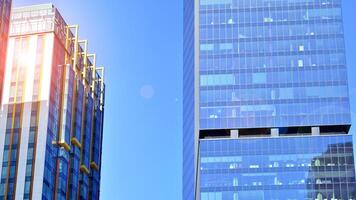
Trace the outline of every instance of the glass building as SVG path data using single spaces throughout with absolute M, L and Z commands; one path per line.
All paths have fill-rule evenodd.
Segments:
M 312 137 L 293 137 L 282 139 L 275 138 L 257 139 L 221 140 L 203 140 L 200 144 L 200 182 L 201 200 L 227 200 L 292 199 L 298 200 L 305 199 L 315 200 L 316 199 L 341 199 L 345 200 L 356 199 L 356 186 L 354 172 L 354 167 L 352 135 L 343 137 L 334 136 Z
M 344 39 L 341 0 L 184 0 L 184 90 L 183 161 L 183 200 L 222 200 L 269 199 L 273 200 L 296 199 L 356 199 L 355 175 L 352 142 L 352 137 L 349 133 L 351 121 Z
M 104 68 L 96 66 L 96 55 L 88 52 L 88 41 L 78 39 L 78 25 L 67 25 L 56 8 L 51 4 L 38 5 L 16 8 L 12 10 L 3 90 L 0 117 L 0 199 L 8 200 L 17 199 L 41 199 L 45 200 L 58 199 L 99 199 L 100 187 L 101 155 L 103 131 L 105 85 L 104 84 Z
M 5 64 L 6 53 L 7 43 L 9 28 L 10 18 L 11 4 L 11 0 L 0 0 L 0 100 L 1 98 L 3 84 L 3 80 Z

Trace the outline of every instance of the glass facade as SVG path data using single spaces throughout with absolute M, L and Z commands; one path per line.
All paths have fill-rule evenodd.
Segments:
M 242 128 L 261 127 L 276 127 L 330 125 L 347 125 L 351 123 L 350 116 L 343 30 L 341 7 L 341 0 L 300 0 L 296 1 L 284 0 L 200 0 L 200 21 L 199 25 L 200 35 L 200 129 L 209 129 Z
M 183 125 L 183 200 L 293 200 L 356 199 L 356 186 L 352 136 L 349 132 L 351 121 L 342 13 L 342 0 L 185 0 L 184 4 Z
M 103 131 L 105 89 L 104 78 L 104 68 L 96 66 L 96 55 L 88 53 L 87 41 L 78 39 L 78 25 L 68 26 L 65 22 L 56 8 L 51 4 L 43 4 L 18 8 L 14 8 L 12 12 L 10 33 L 5 72 L 1 106 L 0 119 L 0 199 L 41 199 L 45 200 L 56 199 L 100 199 L 101 155 Z
M 261 200 L 265 199 L 282 200 L 292 199 L 299 200 L 306 199 L 310 200 L 339 199 L 347 200 L 356 198 L 356 187 L 352 138 L 351 134 L 344 136 L 333 136 L 277 138 L 226 140 L 216 140 L 212 141 L 202 140 L 200 145 L 201 181 L 200 185 L 201 189 L 201 200 Z
M 197 171 L 195 166 L 196 162 L 196 139 L 195 132 L 198 127 L 195 122 L 195 101 L 196 101 L 195 97 L 198 90 L 194 86 L 196 81 L 195 70 L 195 45 L 196 41 L 194 37 L 195 27 L 195 18 L 194 13 L 195 5 L 194 7 L 195 2 L 191 0 L 184 0 L 184 29 L 183 33 L 184 39 L 184 44 L 183 60 L 184 64 L 183 71 L 184 76 L 183 87 L 183 117 L 184 121 L 183 128 L 184 132 L 183 137 L 183 171 L 184 171 L 182 179 L 183 181 L 183 200 L 194 200 L 196 192 L 196 171 Z

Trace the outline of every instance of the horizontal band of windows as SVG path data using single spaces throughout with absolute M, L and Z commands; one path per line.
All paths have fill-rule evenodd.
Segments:
M 215 90 L 234 89 L 244 89 L 263 88 L 283 88 L 294 87 L 292 88 L 299 87 L 304 87 L 323 86 L 345 86 L 348 84 L 347 80 L 344 80 L 340 81 L 335 81 L 315 82 L 310 82 L 304 83 L 306 82 L 294 83 L 274 83 L 256 84 L 252 84 L 240 85 L 242 84 L 236 85 L 228 85 L 208 86 L 202 86 L 201 85 L 200 90 Z
M 12 166 L 16 166 L 16 162 L 17 164 L 16 160 L 14 161 L 10 161 L 10 162 L 8 161 L 4 161 L 2 162 L 3 166 L 8 166 L 6 165 Z M 14 158 L 12 159 L 17 159 L 15 158 Z
M 255 199 L 307 199 L 311 200 L 316 199 L 347 199 L 347 197 L 351 197 L 348 199 L 354 199 L 354 192 L 353 188 L 345 188 L 338 190 L 339 186 L 335 188 L 335 190 L 322 190 L 316 189 L 312 190 L 308 189 L 292 190 L 282 190 L 277 192 L 273 191 L 232 191 L 214 192 L 214 190 L 209 192 L 205 192 L 200 194 L 200 200 L 223 200 L 225 196 L 230 197 L 235 200 Z M 335 191 L 339 191 L 336 195 Z
M 330 54 L 341 53 L 345 53 L 345 50 L 343 49 L 339 49 L 335 50 L 333 49 L 330 49 L 326 50 L 320 50 L 300 51 L 290 51 L 274 52 L 270 52 L 252 53 L 254 52 L 248 53 L 236 53 L 216 54 L 206 54 L 200 55 L 200 59 L 203 59 L 204 57 L 215 58 L 223 58 L 242 57 L 262 57 L 269 56 L 267 57 L 274 56 L 283 56 L 304 55 L 323 54 Z
M 216 112 L 212 109 L 204 111 L 200 117 L 201 123 L 204 125 L 213 125 L 214 123 L 229 124 L 233 122 L 233 124 L 240 123 L 260 123 L 258 124 L 266 123 L 269 119 L 268 118 L 270 117 L 278 121 L 270 121 L 271 123 L 275 123 L 283 121 L 294 120 L 299 120 L 297 125 L 301 125 L 306 122 L 311 120 L 315 122 L 314 116 L 322 117 L 325 118 L 332 115 L 345 115 L 346 120 L 346 115 L 350 115 L 349 111 L 343 108 L 339 110 L 338 106 L 321 107 L 321 109 L 316 109 L 310 108 L 310 111 L 305 109 L 300 111 L 298 110 L 294 110 L 298 107 L 295 103 L 293 106 L 294 111 L 282 110 L 277 111 L 275 110 L 261 110 L 247 111 L 249 110 L 241 111 L 237 109 L 239 108 L 225 109 L 220 113 Z M 241 109 L 245 109 L 246 106 L 241 106 Z M 284 105 L 281 104 L 276 106 L 280 107 Z M 236 122 L 231 121 L 232 120 L 236 120 Z M 324 108 L 326 110 L 320 110 Z M 267 121 L 261 121 L 265 119 Z M 211 124 L 205 124 L 209 122 Z M 285 105 L 286 107 L 290 105 Z
M 292 21 L 281 21 L 277 22 L 277 21 L 267 23 L 263 22 L 253 23 L 248 23 L 228 24 L 200 24 L 200 28 L 213 27 L 220 29 L 226 27 L 251 27 L 249 26 L 256 27 L 266 26 L 270 27 L 272 26 L 291 25 L 304 24 L 306 25 L 322 23 L 328 24 L 329 23 L 338 22 L 342 23 L 342 19 L 340 18 L 338 19 L 319 19 L 304 21 L 306 20 Z
M 22 128 L 14 128 L 10 127 L 12 128 L 6 128 L 6 134 L 11 134 L 13 132 L 15 134 L 17 134 L 21 132 Z M 9 123 L 11 123 L 10 121 Z
M 263 54 L 267 53 L 292 52 L 298 52 L 302 53 L 308 51 L 338 50 L 344 50 L 344 38 L 334 38 L 332 39 L 304 40 L 295 40 L 275 41 L 267 42 L 269 41 L 257 42 L 248 42 L 226 43 L 204 43 L 200 44 L 200 57 L 216 55 L 239 54 L 263 53 Z
M 303 24 L 291 25 L 283 25 L 275 27 L 228 27 L 220 28 L 216 29 L 215 27 L 204 28 L 200 29 L 200 33 L 199 37 L 200 41 L 209 40 L 239 39 L 240 41 L 248 40 L 251 38 L 259 39 L 270 38 L 275 38 L 295 36 L 317 36 L 327 34 L 331 35 L 340 34 L 344 34 L 342 23 L 331 23 L 325 24 L 313 24 L 307 25 Z
M 200 44 L 200 56 L 210 55 L 233 54 L 239 54 L 262 53 L 289 52 L 302 52 L 309 51 L 332 50 L 344 50 L 344 38 L 327 38 L 329 39 L 305 40 L 287 40 L 279 41 L 245 42 L 223 43 L 204 43 Z
M 200 70 L 200 75 L 221 74 L 237 73 L 241 74 L 248 73 L 261 73 L 266 72 L 264 73 L 277 72 L 298 72 L 303 71 L 313 73 L 315 73 L 319 71 L 328 70 L 332 70 L 336 71 L 341 70 L 345 70 L 348 68 L 344 65 L 322 65 L 315 67 L 317 66 L 308 66 L 304 65 L 302 69 L 294 67 L 281 67 L 275 66 L 277 67 L 259 68 L 248 68 L 228 69 L 210 69 L 208 68 Z
M 260 12 L 238 13 L 234 12 L 222 13 L 218 13 L 200 14 L 200 25 L 209 25 L 207 24 L 213 25 L 217 24 L 221 25 L 226 24 L 232 25 L 236 24 L 255 23 L 265 23 L 267 24 L 276 22 L 303 21 L 310 21 L 322 19 L 342 19 L 341 8 L 333 8 L 329 9 L 322 9 L 300 10 L 291 11 L 289 10 L 283 10 L 267 12 Z
M 323 87 L 299 88 L 298 89 L 292 88 L 267 89 L 239 90 L 210 91 L 206 91 L 200 95 L 200 104 L 201 108 L 207 107 L 218 106 L 245 105 L 259 105 L 280 103 L 282 104 L 289 103 L 320 102 L 323 98 L 327 101 L 335 100 L 337 102 L 341 100 L 347 101 L 349 97 L 348 92 L 347 86 L 336 86 L 331 88 Z
M 295 162 L 297 165 L 286 167 L 293 169 L 300 167 L 308 167 L 308 165 L 300 165 L 306 162 L 311 165 L 313 159 L 320 156 L 319 150 L 317 153 L 311 153 L 309 148 L 305 148 L 309 151 L 305 152 L 298 150 L 298 152 L 288 153 L 280 151 L 281 155 L 276 154 L 275 147 L 272 152 L 269 152 L 270 148 L 266 145 L 267 149 L 267 153 L 265 149 L 256 149 L 255 154 L 251 155 L 250 152 L 251 151 L 245 144 L 240 146 L 241 148 L 236 148 L 239 153 L 237 156 L 233 150 L 230 152 L 234 155 L 223 155 L 219 154 L 214 156 L 210 151 L 206 148 L 200 150 L 200 154 L 201 164 L 207 167 L 203 167 L 204 171 L 214 168 L 222 169 L 232 163 L 239 163 L 243 164 L 238 168 L 247 169 L 259 169 L 264 168 L 265 165 L 267 169 L 272 168 L 284 167 L 283 162 L 290 161 Z M 325 158 L 330 158 L 332 157 L 337 159 L 339 158 L 351 158 L 347 164 L 352 165 L 354 164 L 353 159 L 352 147 L 352 143 L 344 143 L 333 147 L 334 152 L 330 152 L 325 154 Z M 266 160 L 260 164 L 257 162 L 258 167 L 249 165 L 248 164 L 251 159 L 257 161 L 262 160 Z M 275 162 L 282 162 L 281 165 L 269 165 Z M 223 166 L 219 166 L 213 165 L 215 163 L 228 164 Z M 239 166 L 232 166 L 227 168 L 230 170 L 235 169 Z M 321 164 L 320 162 L 320 166 L 332 166 L 327 163 Z M 241 151 L 250 154 L 240 154 Z M 348 147 L 349 152 L 345 153 Z M 286 138 L 284 138 L 277 138 L 282 140 Z M 345 166 L 343 162 L 341 166 Z M 252 141 L 250 145 L 254 144 Z M 272 144 L 270 147 L 274 147 Z M 244 146 L 245 148 L 241 147 Z
M 276 36 L 268 37 L 270 36 L 264 37 L 244 37 L 227 39 L 219 37 L 218 39 L 200 39 L 200 43 L 232 43 L 253 42 L 266 41 L 271 42 L 278 41 L 299 40 L 304 40 L 323 39 L 327 39 L 344 38 L 344 36 L 341 32 L 336 34 L 324 34 L 306 35 L 302 35 L 282 36 Z
M 255 176 L 257 176 L 261 173 L 274 173 L 283 174 L 283 172 L 307 172 L 311 169 L 311 165 L 309 162 L 310 166 L 306 165 L 305 166 L 285 167 L 281 166 L 279 167 L 270 167 L 250 168 L 246 168 L 224 169 L 220 168 L 218 169 L 214 169 L 204 168 L 201 170 L 201 174 L 204 175 L 214 174 L 237 175 L 241 175 L 244 173 L 255 173 Z M 323 166 L 317 167 L 313 166 L 313 169 L 317 170 L 321 169 L 320 171 L 327 172 L 331 172 L 338 171 L 346 173 L 344 172 L 349 172 L 353 170 L 354 165 L 350 161 L 350 164 L 344 165 L 339 165 L 335 164 L 335 166 Z M 341 157 L 341 158 L 350 160 L 351 158 L 353 161 L 353 155 L 345 157 Z M 338 157 L 331 157 L 334 159 L 338 159 Z M 347 177 L 351 177 L 351 173 L 350 175 Z M 217 164 L 222 164 L 220 163 L 214 163 Z M 349 150 L 352 151 L 352 149 Z M 326 178 L 328 177 L 323 177 Z
M 16 135 L 15 137 L 12 141 L 12 143 L 10 146 L 9 142 L 10 144 L 10 140 L 6 140 L 4 147 L 5 151 L 6 150 L 10 149 L 11 146 L 11 149 L 16 150 L 18 145 L 18 139 Z M 11 138 L 6 138 L 9 139 Z
M 314 2 L 312 2 L 308 4 L 302 4 L 298 5 L 294 4 L 284 5 L 279 4 L 274 6 L 262 5 L 257 6 L 253 7 L 235 7 L 215 8 L 211 8 L 203 6 L 200 7 L 200 14 L 213 13 L 220 13 L 241 12 L 248 12 L 265 11 L 269 12 L 270 11 L 275 11 L 286 10 L 290 11 L 295 10 L 301 10 L 320 9 L 337 8 L 341 8 L 341 3 L 325 4 L 318 3 Z
M 238 0 L 234 0 L 236 1 L 230 0 L 201 0 L 200 3 L 200 7 L 203 8 L 208 8 L 212 7 L 216 8 L 235 7 L 242 8 L 257 7 L 261 7 L 265 6 L 274 7 L 283 5 L 285 6 L 304 5 L 315 4 L 316 0 L 296 0 L 290 1 L 286 0 L 276 1 L 266 0 L 264 1 L 260 0 L 254 1 L 244 0 L 246 1 Z M 336 4 L 341 4 L 341 0 L 324 0 L 319 2 L 323 5 Z
M 334 82 L 343 81 L 347 80 L 347 69 L 336 70 L 332 69 L 330 70 L 322 70 L 308 71 L 304 70 L 296 71 L 273 72 L 245 73 L 236 73 L 216 74 L 214 73 L 206 75 L 200 75 L 200 86 L 212 86 L 235 85 L 240 85 L 263 84 L 267 83 L 272 84 L 278 83 L 279 84 L 295 83 L 322 82 Z
M 251 75 L 255 73 L 268 73 L 266 74 L 287 72 L 291 74 L 298 73 L 296 74 L 303 73 L 309 73 L 309 75 L 321 73 L 324 71 L 329 71 L 340 72 L 344 73 L 347 68 L 344 64 L 327 64 L 315 65 L 317 64 L 311 65 L 303 65 L 303 67 L 294 67 L 282 65 L 276 66 L 271 66 L 265 67 L 261 64 L 264 67 L 250 66 L 244 66 L 244 68 L 235 68 L 234 66 L 218 67 L 214 68 L 211 66 L 204 66 L 204 68 L 201 68 L 199 74 L 203 76 L 208 75 L 216 75 L 237 74 L 240 76 L 247 75 Z M 235 65 L 239 65 L 236 62 Z
M 210 58 L 209 56 L 200 59 L 200 63 L 199 70 L 202 71 L 210 70 L 208 71 L 231 70 L 244 70 L 249 69 L 254 70 L 258 69 L 281 68 L 286 68 L 300 70 L 304 70 L 304 67 L 318 69 L 319 66 L 332 65 L 344 65 L 346 69 L 346 59 L 344 53 L 337 53 L 335 54 L 319 54 L 307 55 L 273 56 L 251 57 L 241 57 L 231 58 L 233 57 Z
M 8 182 L 10 183 L 14 183 L 15 182 L 15 178 L 14 175 L 8 177 Z
M 209 176 L 205 174 L 201 176 L 202 181 L 201 187 L 205 188 L 226 187 L 246 187 L 263 186 L 270 187 L 268 186 L 285 185 L 312 185 L 341 184 L 346 183 L 353 182 L 354 176 L 351 170 L 347 171 L 340 171 L 340 174 L 338 173 L 327 171 L 321 171 L 318 173 L 325 173 L 334 174 L 334 176 L 327 177 L 323 177 L 318 176 L 314 177 L 305 177 L 300 175 L 305 173 L 311 176 L 315 175 L 315 171 L 308 171 L 292 174 L 291 173 L 287 174 L 280 173 L 276 174 L 272 174 L 268 176 L 262 173 L 258 174 L 259 173 L 253 174 L 255 178 L 251 178 L 252 174 L 245 174 L 237 177 L 231 176 L 230 182 L 223 180 L 221 181 L 211 182 L 207 180 L 214 180 L 217 176 L 224 177 L 229 176 L 225 174 L 219 175 L 213 174 Z M 288 177 L 288 179 L 282 178 L 283 176 Z M 337 172 L 339 171 L 336 167 L 335 170 Z M 236 180 L 233 183 L 233 177 Z M 277 181 L 277 176 L 280 181 Z M 317 170 L 316 168 L 312 170 Z
M 236 101 L 226 101 L 206 102 L 201 102 L 200 104 L 200 108 L 203 109 L 211 108 L 216 107 L 227 107 L 234 106 L 253 105 L 270 105 L 272 106 L 278 104 L 289 104 L 310 103 L 329 103 L 336 102 L 340 104 L 345 103 L 349 103 L 349 98 L 347 97 L 326 97 L 322 98 L 318 97 L 319 98 L 311 97 L 306 97 L 303 99 L 280 99 L 270 100 L 266 99 L 260 100 L 256 100 Z M 258 107 L 255 108 L 258 109 Z
M 317 185 L 318 187 L 318 191 L 321 190 L 325 189 L 332 190 L 337 187 L 338 188 L 354 188 L 356 187 L 356 183 L 352 182 L 348 183 L 344 182 L 345 183 L 326 184 L 312 184 L 286 185 L 268 185 L 242 186 L 221 187 L 201 187 L 200 190 L 202 192 L 207 192 L 212 191 L 216 192 L 221 191 L 219 192 L 230 191 L 242 191 L 267 190 L 274 190 L 293 189 L 314 190 L 316 186 Z
M 210 119 L 233 118 L 242 118 L 244 117 L 257 118 L 261 116 L 285 116 L 302 115 L 306 116 L 319 114 L 317 115 L 339 114 L 350 113 L 349 106 L 350 106 L 348 98 L 324 98 L 320 99 L 314 98 L 316 99 L 302 100 L 297 100 L 300 102 L 286 102 L 288 101 L 267 104 L 263 102 L 248 102 L 244 105 L 231 105 L 233 103 L 227 102 L 221 102 L 215 103 L 213 102 L 207 105 L 200 106 L 200 119 Z M 234 104 L 237 104 L 241 102 L 234 102 Z

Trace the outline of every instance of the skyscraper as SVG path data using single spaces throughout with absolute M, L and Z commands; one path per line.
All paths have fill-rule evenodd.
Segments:
M 17 8 L 12 10 L 10 31 L 0 117 L 0 199 L 99 199 L 102 139 L 103 135 L 104 101 L 104 68 L 96 66 L 96 55 L 88 53 L 88 40 L 80 40 L 78 36 L 78 25 L 67 25 L 56 8 L 51 4 L 44 4 Z
M 356 199 L 356 187 L 352 138 L 349 132 L 351 124 L 341 5 L 342 0 L 184 0 L 184 91 L 183 112 L 184 116 L 183 135 L 183 199 L 188 200 L 198 199 L 205 200 L 297 199 Z
M 2 88 L 3 80 L 5 61 L 6 55 L 6 51 L 8 35 L 10 18 L 11 4 L 11 0 L 0 0 L 0 94 L 3 93 L 1 92 Z M 1 99 L 1 95 L 0 95 L 0 99 Z

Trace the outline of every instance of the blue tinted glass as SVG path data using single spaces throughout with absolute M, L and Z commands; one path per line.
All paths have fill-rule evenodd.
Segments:
M 201 129 L 211 129 L 265 127 L 283 127 L 305 125 L 303 126 L 345 124 L 350 124 L 350 116 L 344 43 L 341 14 L 341 1 L 331 0 L 266 1 L 258 0 L 205 0 L 200 2 L 200 91 Z
M 231 200 L 242 199 L 246 200 L 255 199 L 320 199 L 320 194 L 323 199 L 355 199 L 356 189 L 352 140 L 352 136 L 321 136 L 319 137 L 304 137 L 251 139 L 223 140 L 202 140 L 200 148 L 200 182 L 201 200 L 206 199 L 218 199 Z

